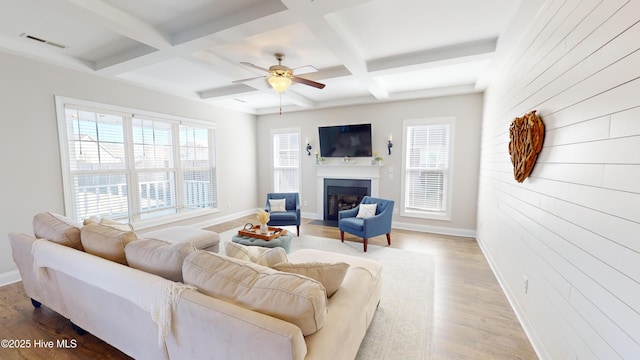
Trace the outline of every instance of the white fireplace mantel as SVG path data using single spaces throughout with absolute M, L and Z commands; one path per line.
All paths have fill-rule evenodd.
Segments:
M 317 203 L 321 208 L 324 202 L 324 179 L 350 179 L 371 180 L 371 197 L 377 197 L 378 195 L 380 166 L 376 165 L 362 164 L 322 164 L 316 166 L 317 178 Z M 322 208 L 320 210 L 322 215 L 323 211 Z

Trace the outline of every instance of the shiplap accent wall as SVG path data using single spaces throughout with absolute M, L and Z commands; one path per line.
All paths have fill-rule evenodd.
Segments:
M 557 0 L 545 2 L 517 43 L 501 70 L 500 79 L 492 83 L 486 93 L 482 130 L 478 214 L 478 240 L 539 355 L 543 359 L 640 359 L 640 50 L 640 1 Z M 514 180 L 507 146 L 511 121 L 533 109 L 537 110 L 546 126 L 544 146 L 531 176 L 521 185 Z M 529 281 L 525 291 L 525 276 Z

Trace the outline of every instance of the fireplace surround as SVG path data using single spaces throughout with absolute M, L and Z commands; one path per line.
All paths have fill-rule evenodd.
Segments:
M 329 220 L 338 221 L 338 211 L 351 209 L 357 206 L 365 195 L 371 195 L 371 180 L 365 179 L 342 179 L 324 178 L 324 220 Z
M 320 208 L 317 218 L 325 221 L 337 223 L 337 211 L 335 214 L 335 219 L 327 219 L 328 212 L 326 202 L 327 196 L 325 186 L 326 181 L 332 186 L 338 187 L 339 189 L 332 188 L 330 192 L 337 192 L 341 194 L 330 194 L 333 195 L 349 195 L 347 196 L 342 196 L 342 206 L 349 206 L 354 203 L 358 204 L 363 195 L 378 196 L 379 171 L 380 167 L 376 165 L 340 164 L 323 164 L 316 166 L 317 180 L 317 203 Z M 340 199 L 335 199 L 336 204 L 340 202 Z M 347 194 L 347 192 L 353 192 L 353 194 Z M 338 180 L 337 184 L 334 180 Z M 363 188 L 366 190 L 355 188 Z

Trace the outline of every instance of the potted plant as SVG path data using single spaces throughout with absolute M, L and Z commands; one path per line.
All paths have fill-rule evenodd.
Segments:
M 383 164 L 384 158 L 380 156 L 378 152 L 374 150 L 373 154 L 372 165 L 377 165 L 382 166 Z

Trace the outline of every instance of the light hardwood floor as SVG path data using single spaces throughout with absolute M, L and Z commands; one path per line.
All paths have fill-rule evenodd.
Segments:
M 434 257 L 436 265 L 433 349 L 433 359 L 447 360 L 452 359 L 538 359 L 480 249 L 475 239 L 393 229 L 391 247 L 430 254 Z M 129 359 L 124 354 L 89 334 L 82 336 L 77 335 L 67 320 L 44 307 L 35 310 L 25 295 L 20 282 L 0 288 L 0 339 L 41 339 L 55 342 L 60 339 L 74 339 L 78 344 L 75 349 L 33 349 L 9 350 L 0 348 L 0 359 Z M 339 232 L 337 228 L 309 224 L 310 220 L 304 220 L 301 229 L 301 236 L 307 234 L 339 240 Z M 248 222 L 254 222 L 254 215 L 227 222 L 209 228 L 220 233 L 239 228 Z M 386 246 L 386 237 L 381 236 L 370 239 L 369 244 Z M 345 233 L 345 240 L 361 242 L 358 238 Z

